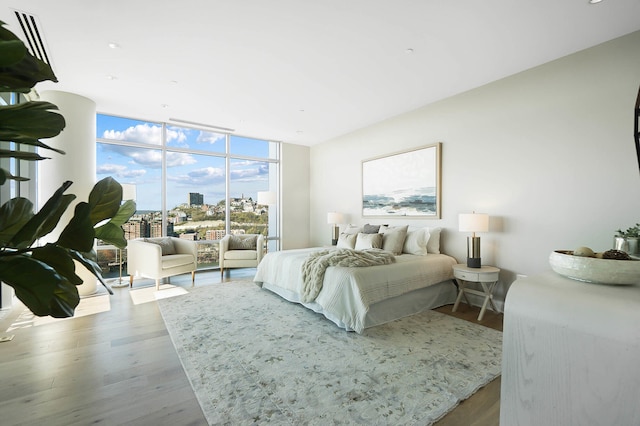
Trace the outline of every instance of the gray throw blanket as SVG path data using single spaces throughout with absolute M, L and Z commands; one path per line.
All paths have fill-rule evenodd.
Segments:
M 390 264 L 395 262 L 395 258 L 392 253 L 378 249 L 357 250 L 347 249 L 338 249 L 334 250 L 323 250 L 310 254 L 304 262 L 302 266 L 302 278 L 303 282 L 302 297 L 303 302 L 313 302 L 322 289 L 324 277 L 326 270 L 329 266 L 358 267 L 381 265 Z

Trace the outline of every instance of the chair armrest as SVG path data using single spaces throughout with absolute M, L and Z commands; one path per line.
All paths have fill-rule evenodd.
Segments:
M 128 267 L 135 271 L 157 271 L 161 270 L 161 263 L 162 251 L 161 247 L 157 244 L 145 242 L 141 239 L 129 240 L 127 245 Z
M 197 259 L 197 243 L 194 241 L 182 239 L 174 237 L 171 237 L 175 250 L 177 254 L 190 254 L 194 256 L 194 259 Z
M 265 240 L 264 236 L 260 234 L 257 238 L 257 260 L 259 264 L 264 254 L 264 246 Z
M 229 242 L 230 238 L 230 235 L 226 235 L 220 240 L 219 245 L 219 254 L 220 260 L 221 262 L 223 258 L 224 260 L 224 253 L 229 250 L 228 249 Z

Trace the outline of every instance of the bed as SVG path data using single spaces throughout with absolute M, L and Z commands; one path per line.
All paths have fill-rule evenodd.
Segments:
M 383 265 L 360 267 L 331 266 L 326 269 L 322 287 L 314 301 L 302 302 L 302 265 L 312 253 L 322 250 L 332 250 L 325 247 L 312 248 L 289 250 L 268 253 L 257 268 L 254 282 L 263 288 L 276 294 L 291 302 L 298 303 L 321 314 L 345 330 L 362 333 L 364 329 L 385 323 L 429 309 L 453 303 L 457 294 L 453 279 L 452 266 L 458 262 L 454 258 L 444 254 L 432 253 L 422 255 L 406 254 L 396 254 L 394 263 Z

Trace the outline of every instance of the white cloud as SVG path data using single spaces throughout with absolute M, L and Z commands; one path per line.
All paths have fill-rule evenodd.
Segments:
M 167 167 L 171 167 L 188 165 L 197 163 L 197 160 L 191 154 L 174 152 L 167 152 L 166 160 L 167 162 Z
M 268 164 L 263 162 L 249 161 L 244 161 L 240 162 L 233 162 L 230 175 L 232 180 L 239 181 L 247 181 L 264 180 L 268 176 L 269 170 Z
M 121 156 L 132 159 L 133 163 L 148 168 L 161 168 L 162 162 L 162 155 L 160 150 L 154 149 L 133 148 L 131 147 L 116 145 L 104 145 L 103 150 L 116 153 Z M 193 155 L 187 153 L 167 152 L 167 167 L 174 167 L 195 164 L 197 161 Z
M 102 175 L 107 175 L 114 176 L 120 178 L 135 178 L 144 176 L 146 174 L 146 170 L 142 169 L 137 169 L 131 170 L 127 167 L 122 165 L 112 164 L 105 164 L 97 166 L 96 170 L 97 174 Z
M 161 145 L 162 127 L 160 126 L 153 126 L 146 123 L 130 127 L 123 131 L 111 130 L 107 130 L 103 132 L 103 138 L 108 139 L 145 143 L 155 145 Z
M 224 182 L 225 178 L 224 169 L 213 167 L 207 167 L 203 168 L 197 169 L 191 171 L 186 174 L 175 176 L 169 174 L 168 179 L 169 180 L 176 183 L 188 186 L 203 185 L 210 185 Z
M 189 144 L 187 143 L 190 130 L 184 129 L 178 127 L 168 126 L 166 132 L 167 141 L 167 145 L 171 145 L 177 147 L 188 148 Z
M 213 145 L 214 144 L 219 141 L 223 142 L 225 141 L 225 137 L 224 135 L 211 132 L 200 131 L 197 138 L 197 143 L 208 143 Z

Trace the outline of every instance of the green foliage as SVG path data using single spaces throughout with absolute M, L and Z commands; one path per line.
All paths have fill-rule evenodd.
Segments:
M 74 194 L 65 194 L 73 182 L 65 181 L 36 214 L 32 202 L 25 198 L 18 197 L 5 202 L 0 208 L 0 280 L 14 288 L 17 297 L 37 316 L 72 317 L 79 302 L 78 286 L 84 281 L 76 274 L 76 262 L 86 268 L 111 292 L 102 278 L 93 246 L 95 237 L 122 249 L 127 245 L 122 226 L 136 210 L 134 202 L 130 200 L 122 204 L 122 186 L 109 176 L 94 185 L 88 200 L 76 204 L 73 216 L 63 229 L 55 242 L 38 246 L 38 241 L 52 232 L 57 226 L 65 212 L 77 198 Z M 28 102 L 17 105 L 0 106 L 0 142 L 13 142 L 65 154 L 43 143 L 38 139 L 55 137 L 65 128 L 65 121 L 55 105 L 47 102 Z M 29 92 L 37 82 L 47 80 L 58 81 L 48 65 L 29 54 L 23 43 L 3 27 L 4 23 L 0 21 L 0 91 Z M 47 158 L 35 153 L 0 148 L 0 157 L 31 161 L 39 161 Z M 6 170 L 0 169 L 0 186 L 9 179 L 27 180 L 19 176 L 13 176 Z
M 619 228 L 616 232 L 616 236 L 625 238 L 629 238 L 640 237 L 640 223 L 636 223 L 635 226 L 629 228 L 625 231 L 620 230 Z

